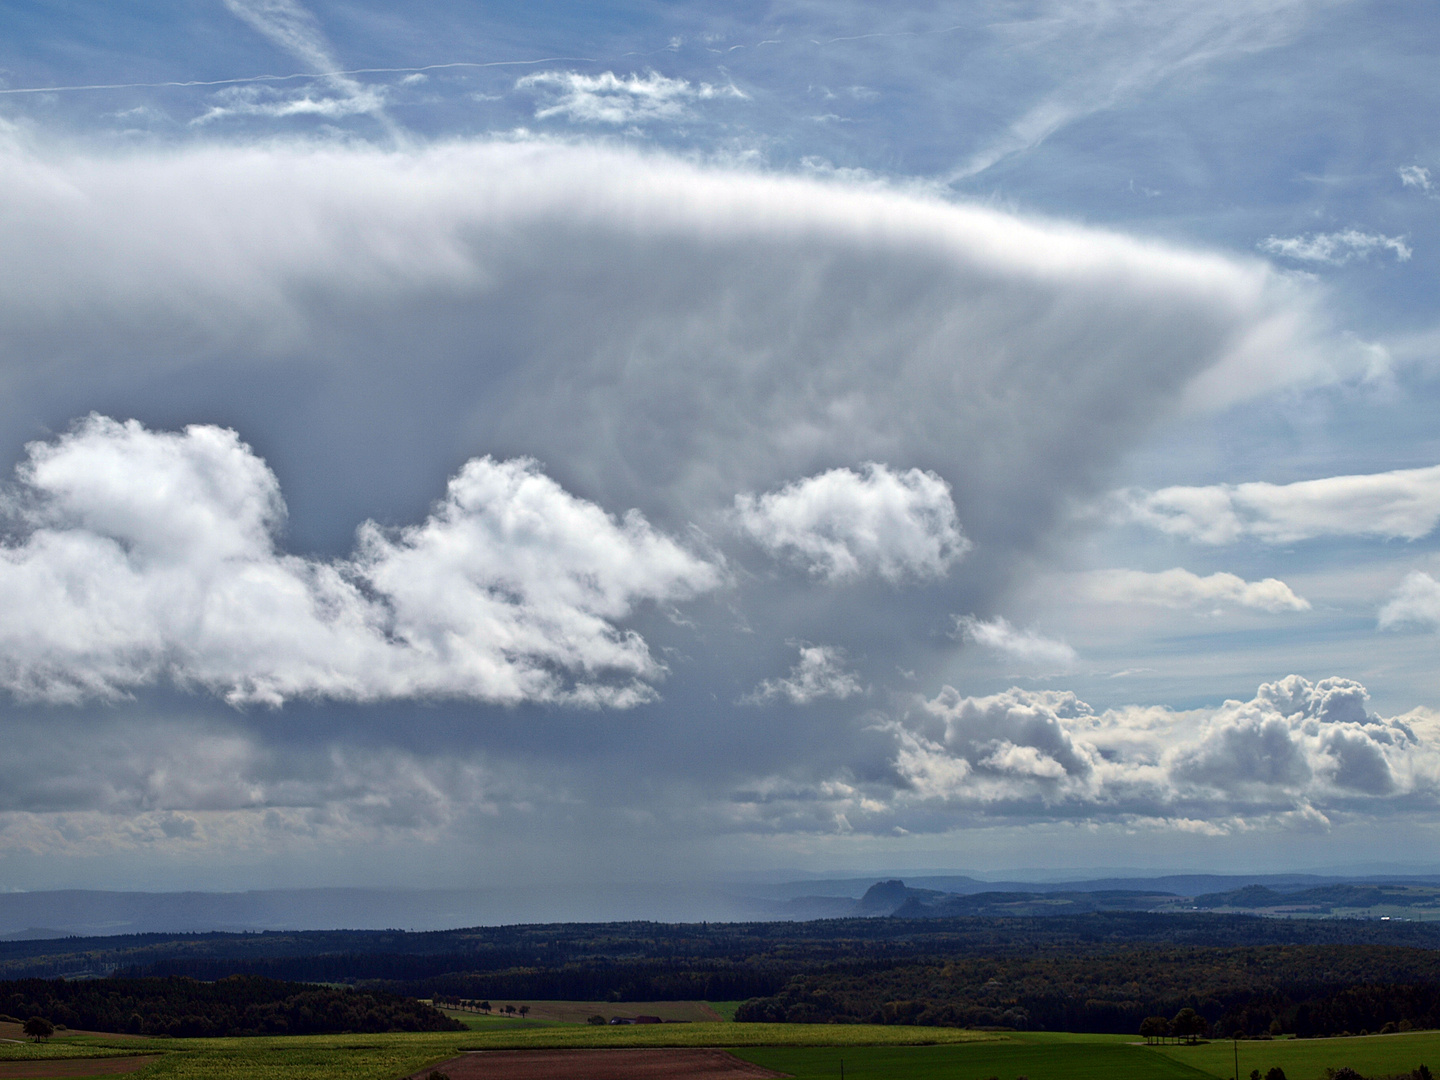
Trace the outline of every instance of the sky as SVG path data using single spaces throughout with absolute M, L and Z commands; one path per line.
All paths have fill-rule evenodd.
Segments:
M 1440 256 L 1439 13 L 1423 5 L 1347 0 L 1039 0 L 954 3 L 542 3 L 16 0 L 0 10 L 0 888 L 226 889 L 331 885 L 560 888 L 907 868 L 1046 871 L 1440 866 L 1440 322 L 1433 305 Z

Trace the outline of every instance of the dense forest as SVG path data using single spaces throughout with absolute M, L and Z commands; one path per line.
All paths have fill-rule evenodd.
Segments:
M 388 993 L 298 984 L 248 976 L 231 976 L 209 984 L 184 977 L 66 981 L 34 979 L 0 982 L 0 1011 L 20 1020 L 38 1016 L 68 1028 L 176 1037 L 462 1030 L 464 1026 L 427 1004 Z
M 886 1021 L 1134 1033 L 1143 1018 L 1193 1007 L 1215 1030 L 1262 1033 L 1275 1024 L 1298 1035 L 1379 1029 L 1388 1023 L 1440 1028 L 1440 924 L 1402 921 L 1267 919 L 1244 914 L 1096 912 L 1063 917 L 867 918 L 725 924 L 630 923 L 526 925 L 421 933 L 386 931 L 157 935 L 0 943 L 0 975 L 68 976 L 221 980 L 238 975 L 260 980 L 335 984 L 411 997 L 603 1000 L 747 1000 L 742 1018 L 802 1021 Z
M 1278 1031 L 1304 1036 L 1378 1031 L 1385 1025 L 1440 1028 L 1440 953 L 1426 949 L 1379 946 L 1267 946 L 1235 948 L 1168 948 L 1130 947 L 1081 955 L 955 957 L 941 964 L 907 964 L 861 974 L 837 971 L 796 976 L 777 994 L 746 1001 L 736 1015 L 742 1021 L 907 1023 L 952 1026 L 1133 1033 L 1147 1016 L 1170 1016 L 1185 1008 L 1194 1009 L 1216 1033 L 1256 1036 Z

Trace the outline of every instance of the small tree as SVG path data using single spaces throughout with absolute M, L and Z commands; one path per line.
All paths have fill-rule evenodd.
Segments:
M 531 1008 L 527 1005 L 522 1004 L 518 1010 L 519 1014 L 522 1018 L 526 1017 Z
M 1416 1069 L 1412 1071 L 1412 1080 L 1433 1080 L 1431 1071 L 1426 1064 L 1420 1064 Z
M 38 1016 L 33 1016 L 25 1022 L 22 1029 L 24 1034 L 39 1042 L 43 1041 L 54 1035 L 55 1027 L 48 1019 Z
M 512 1016 L 517 1012 L 516 1007 L 512 1004 L 505 1004 L 503 1011 L 508 1015 Z
M 1158 1039 L 1162 1040 L 1169 1033 L 1170 1023 L 1164 1016 L 1150 1016 L 1143 1020 L 1139 1028 L 1139 1034 L 1152 1044 Z
M 1283 1069 L 1278 1066 L 1274 1066 L 1269 1069 L 1265 1075 L 1265 1080 L 1287 1080 Z
M 1208 1025 L 1204 1019 L 1193 1008 L 1187 1007 L 1179 1011 L 1171 1023 L 1171 1034 L 1188 1042 L 1193 1045 L 1198 1038 L 1206 1032 Z
M 587 1024 L 599 1026 L 607 1024 L 606 1020 L 602 1015 L 594 1014 L 587 1018 Z
M 483 1000 L 478 1006 L 479 1010 L 488 1015 L 492 1010 L 492 1004 L 487 1000 Z

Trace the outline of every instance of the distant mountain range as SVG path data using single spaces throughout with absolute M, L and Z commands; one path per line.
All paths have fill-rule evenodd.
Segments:
M 1222 911 L 1292 917 L 1440 918 L 1440 875 L 1351 878 L 1299 874 L 1251 875 L 1190 874 L 1048 883 L 987 881 L 961 875 L 937 875 L 909 879 L 850 878 L 757 885 L 658 886 L 641 883 L 575 890 L 395 889 L 332 888 L 230 892 L 114 892 L 79 890 L 0 893 L 0 940 L 18 941 L 72 936 L 229 931 L 367 929 L 437 930 L 522 923 L 651 920 L 669 922 L 721 922 L 898 916 L 905 918 L 1074 915 L 1103 911 Z

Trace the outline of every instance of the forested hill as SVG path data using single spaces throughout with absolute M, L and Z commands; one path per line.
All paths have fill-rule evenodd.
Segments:
M 775 994 L 795 975 L 832 970 L 869 971 L 949 957 L 1095 955 L 1134 945 L 1205 947 L 1360 944 L 1440 948 L 1440 924 L 1399 921 L 1279 920 L 1242 915 L 1101 912 L 1084 915 L 1035 918 L 866 918 L 789 922 L 714 924 L 619 923 L 530 925 L 419 933 L 392 931 L 275 932 L 243 934 L 145 935 L 0 943 L 0 977 L 184 975 L 209 981 L 238 973 L 290 980 L 375 986 L 424 997 L 434 992 L 465 996 L 553 997 L 589 1000 L 620 994 L 631 1000 L 691 999 L 727 1000 Z
M 792 922 L 669 924 L 645 922 L 590 924 L 539 924 L 416 933 L 397 931 L 333 931 L 135 935 L 0 942 L 0 977 L 13 978 L 111 974 L 188 974 L 209 979 L 239 973 L 340 982 L 374 979 L 417 978 L 448 971 L 486 971 L 641 961 L 737 964 L 785 955 L 802 965 L 862 960 L 885 962 L 953 952 L 1026 953 L 1037 948 L 1086 951 L 1146 943 L 1210 946 L 1341 944 L 1384 944 L 1440 949 L 1440 924 L 1402 921 L 1281 920 L 1242 915 L 1102 912 L 1075 916 L 1035 918 L 976 917 L 943 919 L 863 918 Z

